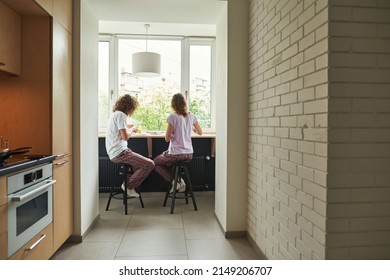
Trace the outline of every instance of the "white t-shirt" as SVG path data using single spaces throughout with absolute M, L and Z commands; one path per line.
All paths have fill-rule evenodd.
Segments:
M 169 154 L 186 154 L 193 153 L 192 141 L 191 134 L 193 125 L 197 122 L 196 116 L 190 113 L 185 117 L 176 113 L 172 113 L 167 120 L 173 127 L 173 134 L 170 141 L 168 151 Z
M 127 125 L 127 115 L 120 111 L 115 111 L 110 117 L 108 124 L 106 135 L 106 139 L 105 141 L 107 154 L 111 160 L 127 149 L 127 141 L 122 139 L 120 133 L 120 129 L 126 129 Z

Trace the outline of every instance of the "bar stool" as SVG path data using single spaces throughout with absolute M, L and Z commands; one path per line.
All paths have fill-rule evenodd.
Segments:
M 165 208 L 168 198 L 172 198 L 170 214 L 173 214 L 176 199 L 185 199 L 188 205 L 188 198 L 192 198 L 194 209 L 196 211 L 198 210 L 195 199 L 189 174 L 187 166 L 192 160 L 184 160 L 174 164 L 174 168 L 170 182 L 173 182 L 173 191 L 171 194 L 170 191 L 172 184 L 169 184 L 166 193 L 163 205 Z M 177 185 L 182 177 L 186 184 L 186 188 L 184 193 L 179 193 L 177 190 Z M 183 174 L 184 176 L 186 178 L 183 178 Z
M 127 194 L 127 176 L 134 173 L 132 166 L 130 164 L 122 163 L 116 163 L 115 166 L 115 171 L 119 170 L 118 171 L 118 175 L 122 178 L 125 183 L 125 189 L 124 191 L 120 188 L 119 192 L 115 190 L 114 184 L 111 184 L 111 188 L 109 197 L 106 208 L 106 212 L 107 210 L 108 212 L 111 200 L 111 199 L 119 194 L 122 194 L 122 199 L 125 206 L 125 215 L 129 214 L 128 213 L 128 199 L 132 199 L 136 197 L 128 197 Z M 139 198 L 142 208 L 144 208 L 144 204 L 143 202 L 141 193 L 136 189 L 134 190 L 139 194 Z

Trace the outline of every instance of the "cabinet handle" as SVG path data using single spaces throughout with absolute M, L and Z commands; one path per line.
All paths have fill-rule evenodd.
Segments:
M 64 161 L 57 163 L 54 164 L 54 166 L 60 166 L 65 164 L 69 162 L 68 160 L 64 160 Z
M 34 248 L 46 238 L 46 235 L 42 235 L 30 248 L 25 249 L 26 252 L 33 250 Z
M 62 158 L 68 156 L 68 153 L 62 153 L 64 154 L 60 154 L 56 156 L 56 159 Z

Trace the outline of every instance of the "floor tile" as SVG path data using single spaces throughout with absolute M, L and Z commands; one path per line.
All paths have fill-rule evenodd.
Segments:
M 183 212 L 183 219 L 185 234 L 186 239 L 223 239 L 225 238 L 217 221 L 213 213 L 208 211 L 202 210 L 197 211 L 193 211 Z
M 248 241 L 244 238 L 236 238 L 232 239 L 218 239 L 196 240 L 187 240 L 187 244 L 188 254 L 190 260 L 243 260 L 258 259 L 258 257 L 254 251 L 250 246 Z
M 114 260 L 117 251 L 119 246 L 119 242 L 85 242 L 81 243 L 68 243 L 62 246 L 60 250 L 59 250 L 53 255 L 51 259 L 56 260 Z
M 129 229 L 174 229 L 183 228 L 183 223 L 181 214 L 175 214 L 173 215 L 167 214 L 167 210 L 162 207 L 157 208 L 136 208 L 133 214 L 129 224 Z
M 167 229 L 165 230 L 127 230 L 118 250 L 117 257 L 135 257 L 156 256 L 179 255 L 187 254 L 184 236 L 184 229 Z
M 146 256 L 128 257 L 117 257 L 114 259 L 119 260 L 188 260 L 188 256 L 186 255 L 164 255 L 162 256 Z
M 130 221 L 124 220 L 102 220 L 100 219 L 88 234 L 84 240 L 84 242 L 92 242 L 113 241 L 117 241 L 117 242 L 121 241 L 124 235 L 129 222 Z

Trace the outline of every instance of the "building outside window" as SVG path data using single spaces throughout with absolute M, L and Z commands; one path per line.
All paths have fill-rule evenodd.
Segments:
M 214 131 L 213 116 L 212 72 L 213 66 L 213 45 L 214 39 L 168 38 L 162 38 L 148 39 L 148 51 L 159 53 L 161 57 L 161 76 L 150 78 L 138 77 L 132 74 L 132 54 L 138 52 L 145 51 L 145 39 L 120 36 L 102 36 L 99 43 L 99 133 L 105 133 L 109 115 L 111 114 L 113 104 L 118 97 L 124 94 L 131 94 L 139 100 L 139 107 L 128 122 L 134 124 L 143 131 L 165 131 L 167 116 L 172 112 L 170 101 L 173 94 L 180 92 L 184 94 L 191 110 L 197 117 L 202 127 L 207 131 Z

